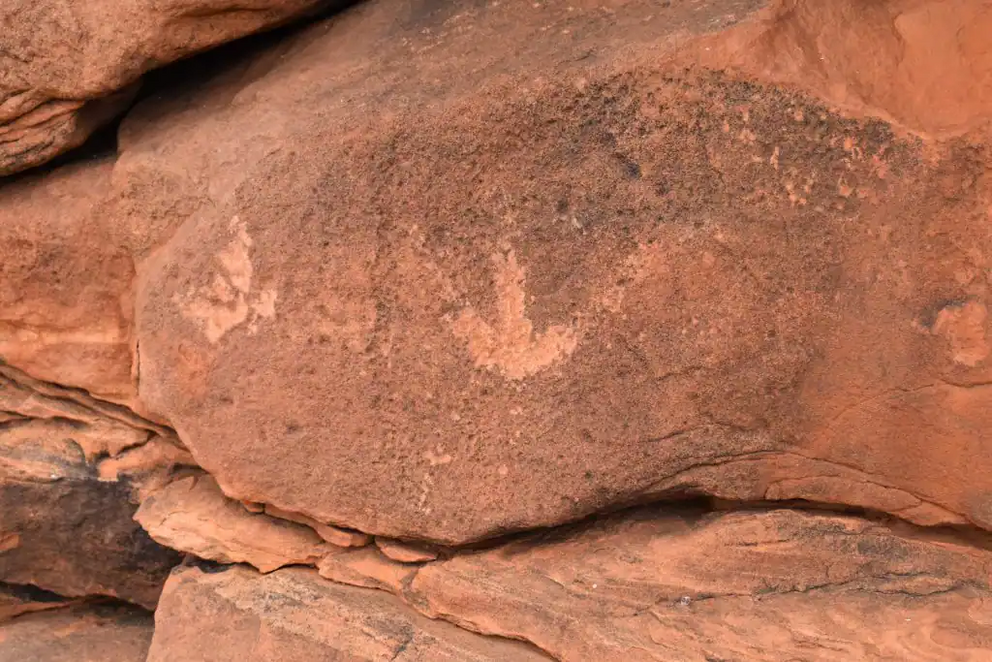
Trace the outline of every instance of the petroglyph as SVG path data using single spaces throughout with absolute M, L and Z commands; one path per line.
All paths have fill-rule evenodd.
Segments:
M 952 358 L 956 363 L 970 367 L 975 367 L 989 356 L 990 348 L 986 335 L 986 329 L 988 313 L 985 304 L 975 301 L 967 301 L 962 304 L 945 306 L 938 314 L 933 328 L 935 334 L 945 337 L 949 343 Z
M 497 318 L 493 326 L 486 322 L 470 307 L 462 311 L 453 327 L 454 335 L 466 342 L 477 367 L 496 368 L 507 378 L 517 380 L 533 375 L 570 355 L 577 346 L 576 332 L 572 326 L 552 325 L 544 333 L 534 333 L 532 322 L 526 317 L 525 300 L 525 270 L 518 263 L 511 249 L 505 254 L 494 255 Z
M 230 224 L 234 237 L 225 249 L 216 256 L 222 268 L 214 274 L 212 284 L 193 289 L 178 302 L 185 316 L 196 323 L 211 343 L 216 343 L 226 334 L 239 325 L 247 323 L 249 333 L 256 333 L 261 318 L 271 318 L 275 315 L 276 291 L 270 288 L 251 294 L 253 267 L 250 257 L 252 242 L 245 223 L 234 215 Z

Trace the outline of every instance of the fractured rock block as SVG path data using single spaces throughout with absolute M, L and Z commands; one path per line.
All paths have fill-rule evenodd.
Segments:
M 160 435 L 169 433 L 156 424 L 144 421 L 122 407 L 98 401 L 83 393 L 37 382 L 0 363 L 0 471 L 0 582 L 41 587 L 67 597 L 108 595 L 153 608 L 170 568 L 179 561 L 179 554 L 154 542 L 132 518 L 144 483 L 160 480 L 188 455 Z M 136 462 L 134 456 L 150 443 L 155 448 L 174 448 L 174 453 L 162 453 L 156 462 Z M 115 472 L 100 471 L 105 462 L 116 465 Z
M 549 658 L 523 643 L 478 635 L 450 624 L 425 618 L 384 592 L 345 586 L 324 580 L 311 570 L 289 567 L 264 576 L 242 566 L 232 566 L 210 574 L 192 566 L 177 569 L 169 579 L 156 615 L 156 629 L 147 661 L 196 660 L 200 662 L 218 662 L 236 659 L 246 662 L 332 660 L 472 662 L 516 662 L 545 661 Z
M 873 522 L 860 517 L 791 510 L 755 510 L 719 514 L 649 507 L 539 533 L 418 566 L 388 560 L 373 547 L 337 550 L 320 560 L 319 575 L 297 567 L 262 576 L 243 566 L 178 568 L 169 579 L 157 615 L 157 631 L 149 660 L 183 659 L 322 659 L 336 654 L 364 659 L 457 659 L 452 642 L 461 642 L 463 659 L 522 659 L 667 661 L 674 660 L 761 660 L 770 662 L 909 659 L 983 661 L 992 653 L 992 553 L 979 541 L 895 523 Z M 426 631 L 412 609 L 430 618 L 434 628 L 452 623 L 460 627 Z M 504 643 L 517 640 L 533 647 L 502 648 Z M 471 641 L 495 645 L 484 655 Z
M 874 117 L 851 118 L 763 72 L 774 32 L 790 14 L 758 2 L 653 3 L 630 0 L 611 8 L 555 1 L 529 6 L 451 3 L 397 23 L 395 2 L 374 0 L 285 44 L 278 59 L 263 55 L 251 80 L 221 80 L 170 105 L 140 106 L 123 125 L 121 161 L 167 171 L 174 162 L 190 163 L 186 184 L 141 189 L 149 207 L 188 195 L 210 198 L 139 269 L 136 328 L 141 360 L 140 396 L 149 409 L 174 423 L 198 460 L 232 498 L 272 504 L 314 520 L 392 538 L 458 545 L 532 527 L 551 526 L 629 503 L 697 494 L 741 501 L 801 499 L 891 512 L 915 523 L 992 526 L 992 460 L 985 431 L 992 428 L 989 273 L 992 157 L 980 134 L 928 144 Z
M 402 593 L 406 585 L 415 575 L 417 567 L 388 558 L 375 545 L 358 549 L 350 549 L 332 552 L 321 559 L 317 565 L 320 576 L 337 582 L 354 586 L 384 590 L 397 594 Z
M 834 660 L 954 660 L 978 662 L 992 656 L 992 593 L 989 588 L 992 553 L 959 539 L 904 526 L 875 523 L 856 517 L 783 510 L 677 515 L 646 509 L 540 534 L 478 553 L 467 553 L 422 567 L 400 593 L 427 616 L 445 619 L 480 632 L 530 641 L 560 660 L 630 660 L 634 662 L 666 662 L 672 660 L 751 660 L 828 662 Z

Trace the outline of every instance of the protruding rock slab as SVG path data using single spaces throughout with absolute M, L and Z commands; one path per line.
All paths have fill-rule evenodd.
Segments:
M 983 548 L 903 525 L 891 527 L 859 518 L 785 510 L 676 517 L 649 509 L 544 534 L 475 554 L 463 554 L 421 568 L 403 590 L 409 601 L 428 615 L 443 618 L 480 632 L 528 640 L 561 660 L 629 660 L 633 662 L 684 660 L 812 661 L 953 660 L 976 662 L 992 657 L 992 594 L 989 590 L 992 555 L 987 537 Z
M 82 143 L 98 127 L 110 119 L 132 100 L 136 88 L 132 84 L 145 72 L 210 47 L 279 24 L 322 4 L 321 0 L 171 0 L 151 2 L 144 0 L 75 3 L 64 0 L 6 0 L 0 8 L 0 143 L 0 176 L 36 166 Z
M 719 0 L 695 3 L 617 2 L 607 11 L 596 3 L 447 3 L 395 20 L 401 2 L 373 0 L 261 57 L 252 77 L 228 80 L 169 105 L 139 108 L 122 129 L 123 159 L 167 171 L 174 162 L 192 163 L 186 184 L 144 190 L 155 206 L 188 194 L 210 198 L 140 270 L 137 312 L 144 402 L 179 428 L 198 460 L 234 498 L 273 504 L 315 520 L 388 537 L 458 544 L 530 527 L 553 525 L 621 504 L 689 493 L 736 500 L 803 499 L 887 511 L 918 523 L 992 525 L 992 330 L 990 320 L 992 158 L 979 139 L 931 146 L 896 136 L 885 122 L 847 119 L 796 91 L 681 66 L 721 44 L 759 48 L 737 39 L 762 4 Z
M 271 516 L 304 525 L 311 528 L 324 540 L 336 546 L 345 548 L 356 547 L 362 547 L 372 542 L 371 536 L 357 531 L 343 529 L 333 526 L 324 524 L 306 516 L 283 510 L 277 507 L 269 505 L 264 507 L 261 511 L 253 510 L 255 505 L 250 502 L 241 502 L 249 512 L 263 512 Z
M 153 619 L 150 613 L 128 607 L 81 605 L 72 607 L 22 616 L 12 621 L 0 624 L 0 660 L 16 662 L 145 662 L 152 635 Z
M 144 499 L 134 517 L 154 539 L 169 547 L 222 563 L 249 563 L 264 573 L 286 565 L 297 564 L 314 564 L 329 550 L 329 546 L 312 528 L 266 515 L 249 512 L 239 503 L 224 496 L 213 479 L 205 474 L 181 479 Z
M 242 566 L 233 566 L 209 574 L 196 567 L 177 568 L 170 578 L 155 616 L 156 628 L 147 662 L 172 662 L 176 660 L 266 662 L 307 662 L 325 660 L 420 662 L 545 662 L 550 659 L 523 643 L 481 636 L 446 623 L 425 618 L 386 593 L 336 584 L 320 578 L 314 570 L 290 568 L 263 575 Z
M 376 537 L 375 544 L 382 553 L 391 560 L 403 563 L 421 563 L 434 560 L 439 556 L 437 550 L 429 546 L 386 538 Z

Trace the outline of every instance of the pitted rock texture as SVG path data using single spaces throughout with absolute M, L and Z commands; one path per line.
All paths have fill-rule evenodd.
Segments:
M 987 661 L 992 655 L 992 345 L 989 312 L 992 281 L 992 52 L 983 39 L 992 18 L 987 0 L 673 0 L 504 1 L 369 0 L 301 31 L 174 67 L 125 115 L 113 150 L 0 181 L 0 659 L 103 660 L 529 660 L 654 662 Z M 131 103 L 141 72 L 324 5 L 315 1 L 160 0 L 109 5 L 17 0 L 0 16 L 0 176 L 50 159 Z M 149 617 L 116 601 L 156 609 L 152 649 Z
M 94 130 L 120 112 L 134 98 L 135 82 L 147 71 L 202 50 L 284 22 L 323 4 L 318 0 L 132 0 L 82 3 L 69 0 L 7 0 L 0 9 L 0 124 L 0 176 L 36 166 L 82 143 Z
M 398 21 L 396 4 L 381 0 L 365 4 L 259 57 L 250 75 L 224 77 L 168 107 L 141 105 L 122 127 L 123 157 L 149 171 L 188 162 L 187 176 L 142 192 L 156 209 L 179 196 L 204 201 L 138 270 L 137 319 L 141 399 L 152 413 L 175 424 L 197 460 L 231 496 L 377 535 L 458 545 L 519 529 L 557 524 L 630 502 L 696 493 L 736 500 L 801 499 L 886 511 L 918 523 L 992 525 L 986 429 L 992 424 L 988 322 L 990 186 L 988 149 L 975 138 L 927 145 L 874 119 L 847 119 L 802 93 L 692 67 L 734 47 L 733 64 L 767 15 L 756 3 L 616 3 L 608 17 L 591 5 L 551 2 L 528 8 L 526 21 L 515 6 L 450 5 L 408 22 Z
M 60 662 L 145 662 L 152 636 L 153 618 L 146 612 L 125 606 L 93 604 L 77 606 L 21 616 L 13 621 L 0 624 L 0 659 L 5 661 Z

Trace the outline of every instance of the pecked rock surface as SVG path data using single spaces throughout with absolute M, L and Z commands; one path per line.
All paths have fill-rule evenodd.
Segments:
M 196 63 L 126 114 L 115 152 L 0 182 L 0 659 L 145 659 L 148 616 L 110 605 L 107 597 L 158 610 L 150 660 L 985 660 L 992 656 L 992 17 L 984 0 L 499 2 L 372 0 L 248 56 L 210 68 Z M 0 10 L 0 174 L 39 163 L 79 140 L 126 101 L 144 70 L 317 7 L 317 2 L 169 1 L 85 18 L 91 7 L 18 4 Z M 705 512 L 674 505 L 689 496 L 730 511 Z
M 162 210 L 170 200 L 192 200 L 168 239 L 139 265 L 136 310 L 140 400 L 150 413 L 173 424 L 195 457 L 228 495 L 376 535 L 458 545 L 514 530 L 553 525 L 630 502 L 701 493 L 741 501 L 803 499 L 885 511 L 917 523 L 992 526 L 992 454 L 986 452 L 992 413 L 988 327 L 990 186 L 988 149 L 979 133 L 927 142 L 874 118 L 848 119 L 813 97 L 776 83 L 786 74 L 766 72 L 772 33 L 797 13 L 756 2 L 650 3 L 631 0 L 603 7 L 580 3 L 427 6 L 375 0 L 324 23 L 172 103 L 143 104 L 125 120 L 115 176 L 132 182 L 132 204 Z M 823 36 L 816 41 L 825 58 L 853 45 Z M 864 99 L 857 107 L 888 118 L 894 112 Z M 151 172 L 168 173 L 167 185 L 152 182 Z
M 343 587 L 302 569 L 285 569 L 263 576 L 242 567 L 177 570 L 169 579 L 156 618 L 156 631 L 149 660 L 192 659 L 334 659 L 334 651 L 358 660 L 545 659 L 522 648 L 500 648 L 505 641 L 523 640 L 557 660 L 703 661 L 708 660 L 937 660 L 980 661 L 992 652 L 992 596 L 987 585 L 992 559 L 988 546 L 972 547 L 964 541 L 851 517 L 784 510 L 678 515 L 647 509 L 530 537 L 482 551 L 464 553 L 420 567 L 393 563 L 401 581 L 368 583 L 386 577 L 388 562 L 351 564 L 353 576 L 335 575 L 336 582 L 380 588 L 398 595 Z M 473 648 L 452 657 L 452 642 L 474 640 L 463 632 L 461 641 L 440 620 L 489 637 L 494 646 L 486 653 Z M 435 620 L 425 622 L 408 614 L 402 601 Z M 343 551 L 337 558 L 368 555 L 372 548 Z
M 282 23 L 321 5 L 320 0 L 133 0 L 83 3 L 66 0 L 6 0 L 0 11 L 0 176 L 33 167 L 81 144 L 94 130 L 120 112 L 133 100 L 139 78 L 147 71 L 221 43 Z

